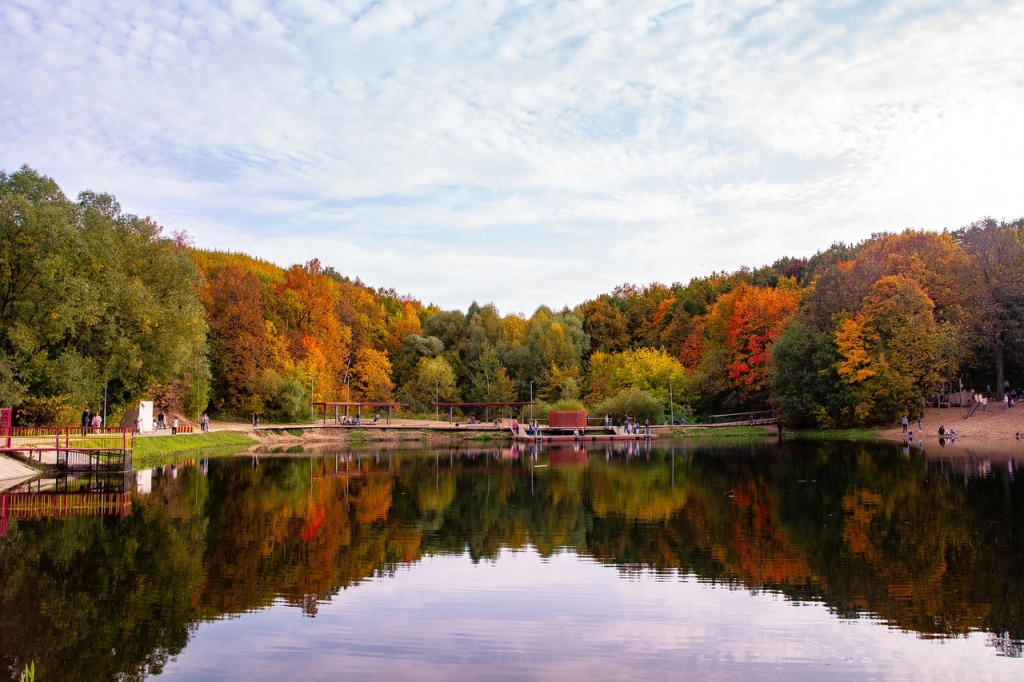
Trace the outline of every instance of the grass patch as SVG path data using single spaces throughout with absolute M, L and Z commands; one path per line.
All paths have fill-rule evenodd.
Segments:
M 205 433 L 168 436 L 157 436 L 134 438 L 133 443 L 133 463 L 138 467 L 166 461 L 168 456 L 211 448 L 247 446 L 255 444 L 257 441 L 239 432 L 222 431 Z
M 472 437 L 469 440 L 476 442 L 488 442 L 494 440 L 494 436 L 490 434 L 479 434 Z
M 795 440 L 816 440 L 839 441 L 858 441 L 863 442 L 885 440 L 874 431 L 863 429 L 839 429 L 833 430 L 809 429 L 807 430 L 784 431 L 784 438 Z
M 287 433 L 292 436 L 299 437 L 303 436 L 305 432 L 304 429 L 292 428 L 294 429 L 287 429 Z
M 776 433 L 762 427 L 740 426 L 727 426 L 729 427 L 711 428 L 704 427 L 696 428 L 678 427 L 672 428 L 669 437 L 682 439 L 707 440 L 746 439 L 762 439 L 776 437 Z

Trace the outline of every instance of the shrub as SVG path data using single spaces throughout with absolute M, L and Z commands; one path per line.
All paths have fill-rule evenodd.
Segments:
M 620 392 L 594 406 L 593 413 L 601 416 L 608 414 L 616 421 L 620 421 L 627 415 L 632 419 L 640 423 L 649 420 L 653 423 L 661 423 L 664 419 L 665 406 L 657 399 L 642 391 L 634 389 L 629 389 Z
M 23 426 L 70 426 L 78 424 L 78 411 L 74 406 L 67 404 L 61 396 L 44 398 L 36 397 L 25 397 L 14 411 L 14 423 Z

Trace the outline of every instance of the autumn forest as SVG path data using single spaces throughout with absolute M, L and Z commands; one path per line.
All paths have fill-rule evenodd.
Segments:
M 245 255 L 196 249 L 186 233 L 165 231 L 156 221 L 124 213 L 113 196 L 88 192 L 69 200 L 53 180 L 27 167 L 0 177 L 0 406 L 14 406 L 20 423 L 70 423 L 85 406 L 97 406 L 105 394 L 113 417 L 148 397 L 160 407 L 193 419 L 206 410 L 216 417 L 237 418 L 255 411 L 272 420 L 309 420 L 311 401 L 392 401 L 407 404 L 406 414 L 433 414 L 435 401 L 500 402 L 536 400 L 535 415 L 553 408 L 586 408 L 593 414 L 629 415 L 661 424 L 670 415 L 699 421 L 711 414 L 772 409 L 793 427 L 838 428 L 892 423 L 905 413 L 914 416 L 936 394 L 1024 382 L 1024 218 L 1009 223 L 986 219 L 953 230 L 879 233 L 858 244 L 837 243 L 807 258 L 783 258 L 769 265 L 696 277 L 685 283 L 624 284 L 569 309 L 538 308 L 532 315 L 502 314 L 493 305 L 474 302 L 465 310 L 444 310 L 392 289 L 375 288 L 316 259 L 286 268 Z

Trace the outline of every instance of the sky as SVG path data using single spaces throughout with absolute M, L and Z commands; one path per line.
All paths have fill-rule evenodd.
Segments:
M 1024 216 L 1024 2 L 992 0 L 654 2 L 477 0 L 404 2 L 358 0 L 102 2 L 94 0 L 5 0 L 0 7 L 0 169 L 10 173 L 25 164 L 55 179 L 70 197 L 86 189 L 115 195 L 126 212 L 151 217 L 170 231 L 187 231 L 196 247 L 247 253 L 286 267 L 316 258 L 345 275 L 452 310 L 492 301 L 503 315 L 576 305 L 624 284 L 672 283 L 813 254 L 838 241 L 854 244 L 880 231 L 956 229 L 986 216 L 1007 221 Z

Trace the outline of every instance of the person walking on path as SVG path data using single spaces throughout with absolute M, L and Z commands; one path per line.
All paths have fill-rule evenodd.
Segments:
M 172 422 L 171 429 L 171 435 L 176 435 L 178 430 L 179 421 L 177 416 L 175 416 Z
M 922 430 L 922 420 L 920 417 L 917 419 L 917 423 L 919 432 L 923 431 Z
M 89 407 L 86 407 L 81 417 L 81 428 L 88 428 L 91 424 L 92 419 L 92 415 Z

